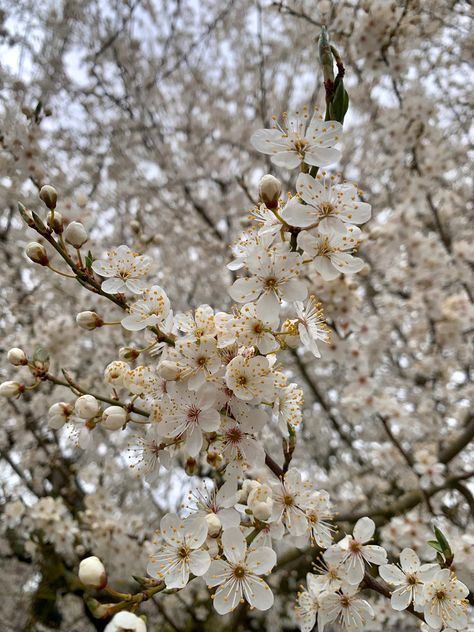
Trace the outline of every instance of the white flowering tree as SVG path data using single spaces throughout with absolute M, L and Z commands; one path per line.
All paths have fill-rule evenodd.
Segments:
M 469 3 L 370 0 L 277 2 L 105 1 L 64 2 L 38 5 L 8 1 L 2 14 L 1 159 L 2 372 L 3 418 L 0 436 L 3 594 L 2 617 L 6 629 L 135 631 L 248 630 L 377 630 L 469 631 L 473 626 L 474 552 L 474 416 L 472 412 L 473 235 L 469 160 Z

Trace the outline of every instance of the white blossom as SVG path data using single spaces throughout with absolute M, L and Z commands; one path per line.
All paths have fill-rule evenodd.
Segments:
M 213 600 L 214 607 L 219 614 L 225 614 L 234 610 L 244 598 L 250 605 L 259 610 L 267 610 L 272 606 L 274 598 L 271 590 L 261 576 L 269 573 L 276 562 L 276 554 L 271 548 L 261 547 L 257 549 L 248 548 L 244 536 L 239 528 L 229 528 L 222 534 L 222 542 L 225 559 L 213 560 L 205 577 L 206 582 L 209 587 L 217 587 Z

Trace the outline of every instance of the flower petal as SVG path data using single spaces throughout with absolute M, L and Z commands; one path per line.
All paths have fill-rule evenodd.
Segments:
M 268 547 L 262 547 L 250 552 L 247 557 L 246 564 L 251 571 L 257 575 L 262 575 L 270 572 L 275 565 L 277 560 L 275 551 Z

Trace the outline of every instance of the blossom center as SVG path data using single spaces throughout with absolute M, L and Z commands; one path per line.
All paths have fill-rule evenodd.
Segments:
M 239 386 L 243 386 L 247 384 L 247 376 L 243 375 L 240 375 L 237 379 L 236 381 Z
M 245 576 L 246 572 L 244 567 L 240 565 L 236 566 L 235 566 L 233 570 L 234 577 L 238 579 L 242 579 Z
M 361 552 L 362 546 L 360 543 L 354 540 L 353 539 L 350 543 L 350 551 L 354 554 L 358 554 Z
M 322 202 L 319 206 L 319 212 L 320 216 L 325 217 L 332 215 L 334 213 L 336 209 L 335 209 L 334 205 L 329 202 Z
M 197 423 L 199 420 L 199 416 L 201 412 L 201 410 L 194 406 L 192 406 L 188 409 L 187 414 L 187 419 L 189 423 Z
M 196 361 L 197 365 L 198 365 L 202 367 L 206 365 L 207 363 L 207 358 L 203 356 L 199 357 L 198 357 Z
M 265 279 L 265 288 L 271 290 L 275 290 L 278 284 L 278 280 L 274 277 L 267 277 L 269 278 Z
M 411 574 L 407 576 L 407 581 L 409 585 L 415 585 L 419 582 L 418 581 L 416 577 L 416 576 Z
M 340 602 L 340 603 L 343 608 L 347 608 L 350 607 L 351 603 L 350 598 L 347 596 L 345 595 L 341 597 Z
M 226 436 L 227 439 L 230 443 L 237 444 L 241 441 L 242 437 L 242 433 L 240 429 L 235 426 L 233 427 L 227 431 Z
M 435 594 L 436 598 L 439 601 L 444 601 L 442 600 L 446 599 L 446 593 L 444 590 L 440 589 L 441 590 L 437 590 Z
M 289 507 L 294 506 L 294 497 L 288 494 L 283 497 L 283 501 L 285 505 L 285 506 Z
M 297 138 L 299 139 L 294 140 L 293 143 L 294 148 L 296 152 L 303 156 L 305 151 L 305 148 L 309 142 L 305 139 Z
M 178 557 L 183 560 L 188 558 L 189 552 L 189 551 L 188 547 L 184 546 L 180 546 L 177 552 Z

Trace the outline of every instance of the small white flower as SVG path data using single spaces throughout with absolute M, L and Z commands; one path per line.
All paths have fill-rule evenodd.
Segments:
M 295 468 L 290 468 L 284 477 L 283 481 L 273 482 L 271 484 L 273 492 L 273 508 L 272 521 L 278 521 L 283 520 L 290 534 L 296 537 L 304 535 L 308 528 L 308 521 L 305 513 L 305 509 L 311 496 L 315 491 L 312 485 L 309 481 L 303 482 L 299 471 Z
M 317 302 L 316 297 L 311 295 L 305 304 L 299 301 L 295 302 L 295 307 L 298 318 L 298 331 L 302 344 L 317 358 L 321 357 L 317 344 L 317 339 L 327 344 L 331 343 L 330 330 L 324 319 L 324 315 L 321 304 Z
M 209 517 L 213 517 L 217 518 L 218 523 L 222 529 L 227 529 L 233 527 L 237 527 L 240 523 L 240 515 L 234 507 L 237 501 L 237 494 L 235 491 L 235 486 L 230 482 L 226 482 L 218 490 L 214 487 L 209 491 L 206 486 L 201 490 L 196 490 L 190 495 L 190 499 L 195 503 L 195 506 L 187 518 L 187 522 L 192 526 L 193 530 L 197 531 L 204 530 L 207 535 L 210 531 Z
M 293 382 L 288 385 L 277 389 L 277 395 L 274 402 L 273 413 L 274 418 L 277 422 L 282 433 L 286 438 L 289 435 L 288 426 L 294 428 L 298 427 L 302 419 L 302 408 L 304 403 L 303 396 L 303 391 Z
M 424 605 L 423 611 L 426 623 L 436 630 L 440 630 L 444 626 L 453 628 L 455 630 L 461 630 L 467 626 L 467 613 L 468 603 L 466 598 L 469 593 L 468 588 L 461 582 L 456 577 L 449 569 L 443 569 L 438 571 L 431 580 L 425 583 L 423 591 Z
M 306 204 L 300 202 L 294 203 L 286 208 L 285 219 L 291 225 L 304 228 L 317 227 L 319 232 L 325 234 L 332 232 L 346 234 L 346 224 L 362 224 L 370 220 L 371 206 L 360 201 L 356 187 L 347 183 L 333 185 L 334 176 L 321 180 L 320 175 L 316 179 L 308 174 L 300 173 L 297 179 L 296 187 L 299 196 Z
M 226 559 L 213 560 L 204 578 L 209 588 L 218 586 L 213 599 L 214 607 L 219 614 L 225 614 L 235 609 L 244 598 L 252 606 L 259 610 L 268 610 L 273 604 L 274 598 L 272 592 L 266 582 L 259 576 L 268 574 L 276 563 L 276 553 L 268 547 L 263 547 L 248 550 L 246 540 L 239 528 L 229 528 L 222 534 L 222 543 Z
M 168 316 L 170 312 L 170 303 L 165 291 L 159 286 L 156 285 L 144 290 L 142 298 L 131 305 L 129 315 L 123 318 L 121 322 L 124 328 L 131 331 L 138 331 L 144 329 L 149 326 L 157 325 L 163 322 Z
M 342 549 L 345 553 L 341 563 L 345 577 L 350 584 L 357 585 L 361 582 L 364 576 L 365 568 L 365 562 L 381 565 L 387 563 L 386 552 L 381 546 L 367 544 L 373 537 L 375 530 L 375 523 L 369 517 L 365 517 L 358 520 L 354 527 L 353 535 L 348 535 L 340 542 L 329 549 L 326 553 L 327 560 L 332 561 L 334 555 L 338 557 L 340 554 L 338 548 Z
M 163 542 L 151 559 L 146 570 L 151 576 L 164 581 L 168 588 L 182 588 L 188 583 L 190 572 L 197 576 L 201 576 L 205 574 L 209 567 L 211 559 L 208 552 L 200 549 L 206 538 L 206 533 L 201 531 L 195 532 L 192 527 L 179 519 L 177 515 L 169 513 L 160 520 L 160 534 Z
M 215 387 L 209 384 L 205 384 L 198 390 L 194 392 L 182 388 L 173 392 L 173 399 L 166 403 L 162 422 L 160 424 L 160 432 L 167 437 L 178 437 L 184 440 L 184 448 L 191 457 L 195 457 L 200 452 L 203 441 L 203 432 L 214 432 L 220 427 L 220 414 L 216 407 L 216 401 L 217 393 Z
M 194 341 L 206 336 L 214 336 L 216 333 L 216 328 L 214 322 L 214 310 L 208 305 L 204 304 L 196 308 L 195 312 L 189 311 L 188 312 L 176 315 L 175 320 L 178 330 L 185 333 L 187 338 Z
M 93 261 L 92 268 L 97 274 L 103 277 L 107 277 L 107 280 L 102 282 L 101 289 L 105 292 L 113 294 L 125 291 L 127 289 L 136 294 L 141 294 L 148 285 L 141 277 L 147 275 L 150 269 L 151 261 L 149 257 L 145 256 L 141 256 L 131 251 L 127 245 L 123 245 L 106 253 L 106 259 Z
M 225 458 L 227 462 L 233 464 L 240 475 L 240 471 L 243 466 L 251 466 L 256 468 L 264 466 L 265 458 L 265 453 L 261 441 L 257 440 L 256 436 L 261 430 L 265 424 L 267 417 L 264 411 L 252 407 L 248 407 L 248 414 L 244 414 L 235 419 L 224 416 L 220 432 L 220 438 L 216 441 L 215 446 L 218 452 Z M 228 472 L 232 471 L 231 467 Z
M 241 308 L 239 316 L 234 319 L 231 324 L 231 328 L 235 333 L 235 337 L 240 345 L 249 347 L 254 346 L 264 355 L 274 352 L 280 348 L 280 344 L 272 332 L 277 330 L 279 322 L 278 314 L 274 314 L 272 318 L 259 318 L 256 312 L 256 307 L 254 303 L 248 303 Z
M 304 108 L 301 118 L 299 118 L 300 113 L 296 112 L 297 119 L 290 118 L 285 114 L 283 115 L 284 125 L 271 129 L 264 129 L 256 131 L 251 138 L 251 142 L 258 151 L 271 156 L 271 160 L 276 165 L 290 169 L 298 167 L 302 161 L 315 166 L 326 166 L 337 161 L 341 152 L 333 147 L 339 141 L 342 134 L 342 125 L 335 121 L 324 121 L 322 117 L 317 110 L 306 127 L 309 117 L 308 110 Z
M 197 389 L 203 385 L 208 377 L 216 373 L 221 367 L 221 359 L 219 355 L 215 338 L 208 336 L 204 336 L 195 342 L 185 338 L 176 342 L 175 351 L 177 359 L 176 363 L 182 379 L 186 379 L 189 389 Z
M 322 234 L 313 235 L 306 231 L 302 231 L 298 236 L 298 246 L 303 249 L 305 255 L 311 259 L 316 270 L 322 277 L 326 281 L 334 280 L 340 273 L 349 274 L 353 274 L 360 271 L 364 265 L 364 260 L 354 256 L 348 251 L 352 251 L 358 246 L 361 234 L 360 228 L 353 226 L 349 226 L 345 235 L 332 232 L 324 235 Z
M 298 594 L 296 609 L 296 620 L 302 632 L 312 632 L 316 621 L 316 617 L 320 606 L 319 600 L 323 591 L 321 583 L 319 581 L 319 577 L 308 572 L 306 576 L 307 589 Z
M 350 632 L 363 629 L 366 622 L 374 617 L 374 612 L 368 602 L 356 596 L 357 587 L 353 586 L 346 586 L 337 593 L 328 593 L 322 594 L 319 600 L 320 606 L 318 617 L 318 631 L 321 632 L 327 623 L 337 622 L 341 625 L 343 630 Z
M 257 402 L 273 400 L 274 392 L 275 377 L 271 371 L 267 357 L 259 356 L 247 358 L 239 354 L 227 365 L 225 378 L 227 386 L 238 398 L 247 401 L 253 401 Z
M 246 264 L 251 276 L 238 278 L 230 288 L 229 293 L 233 300 L 239 303 L 245 303 L 257 301 L 257 307 L 256 314 L 260 319 L 270 321 L 278 316 L 281 300 L 290 301 L 304 300 L 307 294 L 307 288 L 305 283 L 297 278 L 300 272 L 301 264 L 301 256 L 295 252 L 276 252 L 257 248 L 250 253 L 247 259 Z
M 399 611 L 406 609 L 412 602 L 418 609 L 423 603 L 423 584 L 434 575 L 439 568 L 438 564 L 426 564 L 422 565 L 417 554 L 411 548 L 404 548 L 400 554 L 400 564 L 401 568 L 394 564 L 384 565 L 380 566 L 379 571 L 380 576 L 390 584 L 396 586 L 391 596 L 391 604 L 393 609 Z

